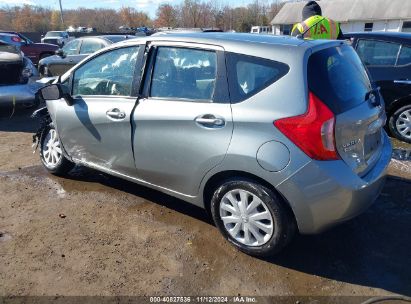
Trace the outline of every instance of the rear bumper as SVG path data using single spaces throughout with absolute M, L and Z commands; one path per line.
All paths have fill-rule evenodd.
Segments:
M 13 107 L 13 103 L 15 102 L 16 106 L 28 106 L 32 105 L 32 106 L 36 105 L 36 99 L 35 95 L 38 89 L 45 85 L 44 84 L 38 83 L 33 79 L 26 84 L 18 84 L 14 85 L 0 86 L 0 107 Z
M 387 168 L 391 158 L 392 149 L 390 141 L 384 131 L 384 144 L 380 158 L 373 168 L 366 176 L 360 177 L 351 170 L 342 160 L 336 161 L 312 161 L 287 180 L 280 184 L 277 188 L 289 202 L 295 215 L 300 232 L 304 234 L 311 234 L 318 233 L 334 225 L 352 218 L 358 215 L 367 209 L 375 200 L 379 195 L 384 184 Z

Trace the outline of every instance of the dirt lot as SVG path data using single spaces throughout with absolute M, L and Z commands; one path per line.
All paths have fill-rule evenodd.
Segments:
M 267 295 L 378 296 L 396 294 L 411 296 L 411 156 L 405 152 L 411 146 L 396 143 L 397 150 L 389 170 L 390 175 L 381 195 L 373 207 L 360 217 L 318 236 L 299 236 L 280 256 L 265 260 L 253 258 L 239 252 L 225 242 L 202 210 L 155 191 L 84 168 L 76 168 L 68 178 L 58 178 L 47 173 L 40 164 L 37 154 L 32 154 L 31 140 L 34 124 L 24 115 L 10 119 L 0 118 L 0 295 L 248 295 Z

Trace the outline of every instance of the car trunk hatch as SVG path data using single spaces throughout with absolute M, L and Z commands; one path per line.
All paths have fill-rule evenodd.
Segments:
M 365 175 L 373 166 L 381 155 L 383 143 L 383 129 L 386 119 L 382 97 L 377 89 L 372 86 L 364 67 L 355 51 L 347 45 L 343 44 L 337 47 L 332 47 L 315 52 L 310 56 L 308 66 L 308 78 L 309 90 L 318 96 L 321 100 L 335 115 L 335 146 L 340 157 L 354 172 L 361 176 Z

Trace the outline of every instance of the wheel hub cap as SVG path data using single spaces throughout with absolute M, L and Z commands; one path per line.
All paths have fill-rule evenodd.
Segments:
M 50 129 L 50 130 L 45 139 L 43 143 L 42 151 L 43 157 L 43 159 L 45 163 L 48 167 L 55 167 L 59 162 L 62 156 L 62 152 L 59 140 L 56 132 L 54 129 Z
M 271 214 L 265 203 L 255 195 L 250 192 L 240 189 L 230 191 L 224 195 L 220 204 L 220 217 L 227 232 L 238 242 L 248 246 L 261 246 L 268 242 L 272 236 L 274 231 L 274 222 Z
M 411 110 L 406 110 L 400 114 L 396 122 L 396 128 L 399 133 L 406 138 L 411 139 Z

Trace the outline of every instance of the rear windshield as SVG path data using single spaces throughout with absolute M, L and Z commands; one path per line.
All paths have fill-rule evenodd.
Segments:
M 308 62 L 308 81 L 309 89 L 318 97 L 336 114 L 346 111 L 357 106 L 365 101 L 367 93 L 371 90 L 371 86 L 369 78 L 361 61 L 352 47 L 345 45 L 329 48 L 319 51 L 311 55 Z
M 61 32 L 47 32 L 45 36 L 46 37 L 63 37 L 63 33 Z
M 106 39 L 112 42 L 112 43 L 116 43 L 127 39 L 134 38 L 136 37 L 131 36 L 127 36 L 123 35 L 125 36 L 109 36 L 103 37 Z

